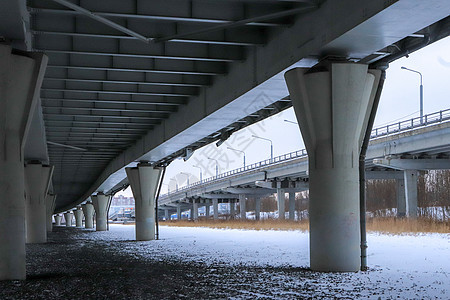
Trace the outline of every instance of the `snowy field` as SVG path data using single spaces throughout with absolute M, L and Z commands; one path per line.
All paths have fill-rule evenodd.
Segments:
M 287 282 L 302 295 L 302 289 L 315 289 L 317 298 L 333 295 L 338 298 L 407 299 L 450 299 L 450 234 L 437 234 L 393 236 L 377 234 L 368 234 L 368 259 L 370 270 L 366 272 L 337 274 L 309 272 L 316 275 L 310 280 L 299 280 L 289 275 L 277 275 L 271 280 Z M 232 230 L 160 226 L 160 240 L 149 242 L 121 243 L 117 251 L 142 260 L 150 259 L 163 261 L 168 259 L 199 263 L 213 267 L 218 265 L 245 266 L 252 268 L 274 268 L 281 267 L 285 270 L 303 270 L 309 266 L 309 256 L 308 233 L 297 231 L 272 231 Z M 86 239 L 93 239 L 112 248 L 118 248 L 116 241 L 129 241 L 134 239 L 134 226 L 126 225 L 110 225 L 110 232 L 96 232 L 85 236 Z M 285 298 L 297 298 L 291 289 Z M 281 290 L 278 294 L 283 298 Z

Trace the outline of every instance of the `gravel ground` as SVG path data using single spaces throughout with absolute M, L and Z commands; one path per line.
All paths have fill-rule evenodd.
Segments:
M 27 245 L 27 281 L 8 281 L 0 282 L 0 299 L 165 299 L 344 299 L 371 298 L 375 299 L 408 298 L 427 298 L 427 287 L 399 285 L 395 282 L 372 280 L 370 273 L 379 275 L 382 271 L 376 269 L 366 272 L 338 274 L 313 272 L 307 268 L 296 266 L 276 266 L 240 263 L 226 263 L 226 260 L 208 257 L 192 259 L 160 250 L 170 246 L 170 241 L 135 242 L 131 240 L 132 236 L 120 239 L 114 232 L 101 232 L 60 227 L 49 234 L 49 243 L 43 244 Z

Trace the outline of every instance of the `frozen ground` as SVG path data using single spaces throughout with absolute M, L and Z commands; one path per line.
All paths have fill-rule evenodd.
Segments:
M 160 227 L 161 240 L 148 242 L 134 242 L 134 226 L 111 225 L 109 232 L 96 232 L 85 230 L 59 228 L 50 235 L 50 243 L 27 246 L 28 281 L 24 282 L 0 282 L 1 299 L 76 298 L 97 299 L 174 299 L 178 298 L 195 299 L 345 299 L 450 299 L 450 235 L 394 236 L 368 234 L 368 248 L 370 270 L 366 272 L 338 274 L 313 272 L 308 269 L 308 234 L 297 231 L 252 231 L 193 228 Z

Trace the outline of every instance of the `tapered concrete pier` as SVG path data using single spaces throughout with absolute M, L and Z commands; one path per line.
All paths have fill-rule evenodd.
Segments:
M 96 221 L 96 231 L 106 231 L 107 229 L 107 222 L 108 218 L 107 214 L 111 199 L 111 195 L 106 195 L 102 193 L 98 193 L 97 195 L 92 195 L 91 197 L 95 211 Z
M 75 210 L 73 211 L 75 218 L 75 224 L 76 228 L 82 228 L 83 212 L 81 207 L 80 206 Z
M 278 219 L 283 220 L 285 219 L 285 191 L 286 190 L 278 188 L 280 189 L 277 189 L 277 203 L 279 216 Z
M 62 216 L 59 214 L 58 214 L 54 216 L 55 220 L 55 225 L 57 226 L 61 226 Z
M 26 239 L 27 243 L 45 243 L 47 240 L 47 218 L 46 199 L 53 171 L 53 167 L 36 162 L 37 163 L 30 163 L 26 164 L 25 169 L 26 202 L 26 229 L 27 237 Z
M 381 71 L 368 69 L 368 65 L 345 62 L 333 62 L 327 61 L 313 69 L 296 68 L 286 72 L 285 77 L 309 157 L 310 206 L 309 210 L 310 222 L 310 262 L 312 271 L 358 271 L 360 267 L 359 189 L 359 178 L 358 161 L 364 134 L 366 129 Z
M 85 227 L 86 229 L 90 229 L 94 228 L 93 218 L 94 216 L 94 207 L 92 203 L 93 202 L 88 202 L 84 204 L 82 204 L 82 210 L 84 215 L 85 221 Z
M 64 215 L 65 223 L 66 227 L 72 227 L 73 215 L 72 211 L 71 211 L 64 213 Z
M 162 179 L 162 169 L 154 167 L 145 163 L 140 163 L 137 167 L 131 168 L 126 168 L 127 176 L 135 199 L 136 221 L 136 240 L 142 241 L 146 241 L 155 239 L 155 201 L 157 190 Z
M 24 174 L 24 147 L 30 125 L 31 117 L 36 107 L 47 62 L 47 57 L 42 54 L 12 52 L 11 46 L 0 44 L 0 103 L 0 119 L 3 123 L 0 127 L 0 246 L 0 280 L 21 280 L 26 278 L 25 249 L 25 204 L 24 193 L 25 189 Z
M 213 204 L 213 219 L 216 220 L 218 219 L 218 214 L 219 216 L 218 209 L 218 199 L 214 199 L 212 200 Z
M 55 208 L 56 195 L 54 194 L 47 194 L 46 201 L 46 213 L 47 227 L 46 225 L 47 232 L 51 232 L 53 227 L 52 220 L 52 218 Z

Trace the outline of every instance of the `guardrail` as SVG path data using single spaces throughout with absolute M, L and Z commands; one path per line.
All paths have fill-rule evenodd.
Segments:
M 414 129 L 420 127 L 425 127 L 433 124 L 440 123 L 444 121 L 450 120 L 450 109 L 449 109 L 425 115 L 421 118 L 422 117 L 417 117 L 407 120 L 402 121 L 384 126 L 373 129 L 371 134 L 371 138 L 376 138 L 384 136 L 391 134 L 409 130 Z
M 424 127 L 449 120 L 450 120 L 450 109 L 449 109 L 429 114 L 423 116 L 423 118 L 417 117 L 373 129 L 371 135 L 372 139 L 421 127 Z M 175 191 L 160 196 L 163 198 L 173 193 L 182 192 L 191 188 L 230 176 L 256 169 L 273 164 L 307 156 L 306 148 L 275 157 L 273 159 L 269 159 L 223 173 L 188 185 Z

